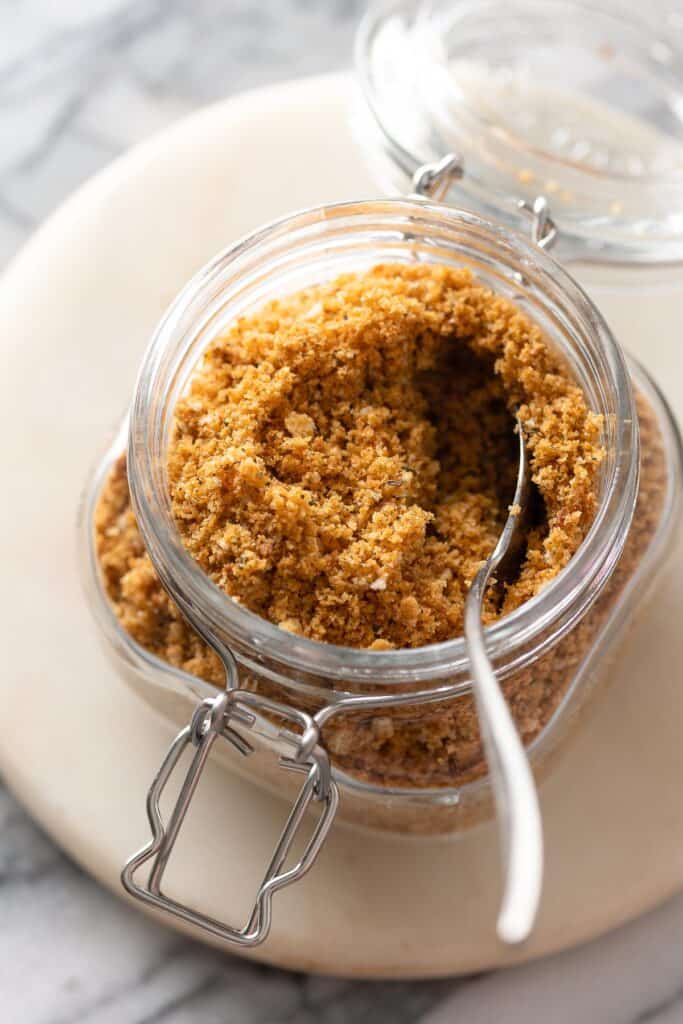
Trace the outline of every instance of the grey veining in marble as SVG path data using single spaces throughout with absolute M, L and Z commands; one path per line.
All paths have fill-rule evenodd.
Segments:
M 355 983 L 299 976 L 219 955 L 148 922 L 84 876 L 29 820 L 6 789 L 0 789 L 0 1019 L 5 1024 L 340 1024 L 431 1024 L 508 1022 L 530 1024 L 634 1024 L 683 1022 L 683 897 L 599 942 L 528 967 L 479 978 L 415 984 Z M 0 267 L 11 257 L 35 225 L 81 182 L 126 148 L 201 104 L 238 90 L 288 77 L 340 67 L 348 62 L 353 31 L 363 4 L 356 0 L 63 0 L 0 0 Z M 666 2 L 683 29 L 678 3 Z

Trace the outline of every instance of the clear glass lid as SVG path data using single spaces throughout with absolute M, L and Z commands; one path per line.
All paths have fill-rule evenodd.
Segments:
M 454 151 L 462 157 L 464 175 L 452 192 L 453 200 L 518 227 L 524 222 L 518 203 L 545 196 L 558 231 L 558 255 L 563 258 L 627 262 L 662 262 L 683 260 L 683 14 L 659 0 L 646 7 L 625 2 L 565 0 L 402 0 L 372 8 L 358 34 L 357 62 L 365 95 L 381 145 L 405 176 L 422 164 Z

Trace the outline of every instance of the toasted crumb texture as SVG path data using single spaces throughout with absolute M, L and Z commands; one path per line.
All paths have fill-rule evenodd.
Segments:
M 176 433 L 168 456 L 172 508 L 185 545 L 206 573 L 227 593 L 264 618 L 316 640 L 363 648 L 412 647 L 445 640 L 462 632 L 464 597 L 477 569 L 493 548 L 513 494 L 517 461 L 513 411 L 519 407 L 544 508 L 539 527 L 532 533 L 519 579 L 505 594 L 504 613 L 531 597 L 563 567 L 579 545 L 594 515 L 596 473 L 601 458 L 599 418 L 588 411 L 581 391 L 562 370 L 540 333 L 513 305 L 475 282 L 469 272 L 445 267 L 395 265 L 346 276 L 277 301 L 242 320 L 210 346 L 176 412 Z M 492 590 L 486 613 L 489 620 L 501 612 Z
M 331 719 L 324 731 L 325 744 L 336 766 L 366 782 L 412 788 L 459 785 L 484 775 L 486 768 L 476 707 L 473 697 L 469 695 L 437 705 L 387 708 L 382 717 L 361 712 L 351 712 Z M 641 445 L 640 485 L 633 523 L 621 558 L 595 603 L 567 635 L 541 656 L 507 676 L 501 683 L 516 725 L 525 744 L 531 743 L 551 719 L 575 676 L 598 641 L 619 600 L 645 556 L 661 521 L 668 485 L 667 457 L 656 416 L 642 395 L 636 395 Z M 584 683 L 584 701 L 595 687 L 605 682 L 615 651 L 605 650 Z M 254 686 L 280 699 L 286 699 L 285 688 L 274 688 L 260 679 Z M 413 826 L 418 832 L 423 828 L 418 815 Z M 572 728 L 572 722 L 565 722 L 565 730 Z
M 467 270 L 436 266 L 389 266 L 347 276 L 271 303 L 238 323 L 209 347 L 176 411 L 176 432 L 168 455 L 172 506 L 184 543 L 207 574 L 242 605 L 293 633 L 336 644 L 382 650 L 425 645 L 461 634 L 465 595 L 478 568 L 492 550 L 510 506 L 517 468 L 516 410 L 523 422 L 534 479 L 541 500 L 517 579 L 488 593 L 485 615 L 487 622 L 527 601 L 564 567 L 585 535 L 594 514 L 601 425 L 534 325 L 511 304 L 476 282 Z M 192 672 L 199 667 L 202 648 L 169 605 L 145 552 L 129 508 L 124 465 L 120 464 L 105 488 L 97 517 L 98 547 L 108 590 L 123 625 L 139 643 Z
M 518 577 L 503 593 L 490 594 L 486 618 L 504 614 L 540 590 L 566 563 L 582 540 L 594 514 L 600 423 L 534 328 L 510 305 L 477 284 L 465 271 L 419 267 L 381 267 L 287 298 L 238 323 L 209 350 L 179 411 L 178 431 L 171 450 L 172 503 L 185 542 L 208 574 L 242 603 L 292 633 L 383 650 L 444 639 L 461 632 L 464 595 L 475 571 L 490 551 L 512 501 L 517 461 L 512 410 L 520 408 L 540 500 Z M 485 771 L 476 711 L 471 695 L 436 706 L 390 708 L 380 715 L 349 713 L 333 718 L 325 728 L 325 742 L 337 766 L 365 781 L 416 788 L 461 784 Z M 219 659 L 193 632 L 164 591 L 146 553 L 130 505 L 124 457 L 119 458 L 103 487 L 95 517 L 96 544 L 107 594 L 124 630 L 139 644 L 173 666 L 220 686 L 224 678 Z M 594 607 L 555 648 L 504 681 L 506 695 L 525 743 L 531 741 L 548 721 L 655 533 L 666 488 L 666 462 L 654 414 L 638 399 L 643 459 L 637 512 L 623 559 Z M 246 673 L 240 685 L 286 701 L 295 699 L 287 689 Z M 318 703 L 298 694 L 296 704 L 314 712 Z

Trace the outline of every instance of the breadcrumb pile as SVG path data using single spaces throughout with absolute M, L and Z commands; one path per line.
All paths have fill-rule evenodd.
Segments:
M 449 639 L 462 633 L 465 596 L 476 571 L 495 545 L 514 493 L 518 451 L 514 415 L 519 411 L 539 500 L 517 579 L 488 593 L 485 615 L 487 622 L 527 601 L 564 567 L 587 533 L 595 511 L 601 423 L 536 327 L 510 302 L 480 285 L 466 269 L 426 265 L 383 265 L 284 297 L 237 322 L 208 348 L 178 408 L 168 464 L 173 514 L 187 549 L 219 587 L 250 610 L 289 631 L 329 643 L 372 649 L 415 647 Z M 206 651 L 167 600 L 142 545 L 129 504 L 123 460 L 104 489 L 97 515 L 97 544 L 107 589 L 122 624 L 139 643 L 185 669 L 206 676 Z

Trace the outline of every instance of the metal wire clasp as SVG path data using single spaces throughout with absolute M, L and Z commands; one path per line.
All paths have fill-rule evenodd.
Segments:
M 147 904 L 206 930 L 217 937 L 242 946 L 255 946 L 266 940 L 271 924 L 271 901 L 274 893 L 300 879 L 312 867 L 332 824 L 338 805 L 338 789 L 331 775 L 328 755 L 321 745 L 318 724 L 308 714 L 250 692 L 230 687 L 215 698 L 203 701 L 196 709 L 190 722 L 173 741 L 148 792 L 147 811 L 152 837 L 148 844 L 127 861 L 121 875 L 122 884 L 129 894 Z M 253 746 L 232 727 L 238 723 L 242 731 L 250 731 L 256 720 L 256 713 L 270 712 L 299 727 L 300 733 L 282 727 L 277 739 L 291 748 L 291 755 L 281 755 L 278 762 L 286 770 L 302 772 L 306 775 L 258 889 L 251 914 L 243 928 L 234 927 L 177 902 L 161 891 L 162 878 L 211 749 L 217 738 L 225 739 L 243 756 L 253 753 Z M 160 808 L 160 798 L 183 752 L 191 745 L 197 748 L 168 821 L 164 822 Z M 291 868 L 285 870 L 284 866 L 305 814 L 312 800 L 320 806 L 319 815 L 302 856 Z M 136 872 L 151 861 L 147 882 L 136 882 Z
M 458 154 L 450 153 L 440 160 L 421 165 L 415 172 L 412 179 L 413 195 L 418 197 L 431 199 L 439 202 L 444 200 L 452 185 L 463 176 L 464 170 L 462 158 Z
M 412 178 L 412 196 L 422 199 L 430 199 L 439 202 L 444 201 L 454 183 L 462 178 L 465 172 L 464 158 L 459 153 L 450 152 L 439 160 L 423 164 L 417 168 Z M 539 195 L 532 202 L 522 199 L 518 200 L 516 205 L 519 212 L 531 219 L 531 237 L 535 245 L 542 249 L 549 249 L 557 240 L 558 228 L 550 213 L 549 205 L 545 196 Z
M 526 200 L 519 200 L 517 204 L 518 210 L 530 218 L 532 223 L 531 230 L 532 241 L 541 249 L 548 249 L 555 243 L 558 233 L 557 227 L 550 214 L 549 206 L 545 196 L 539 194 L 531 204 Z

